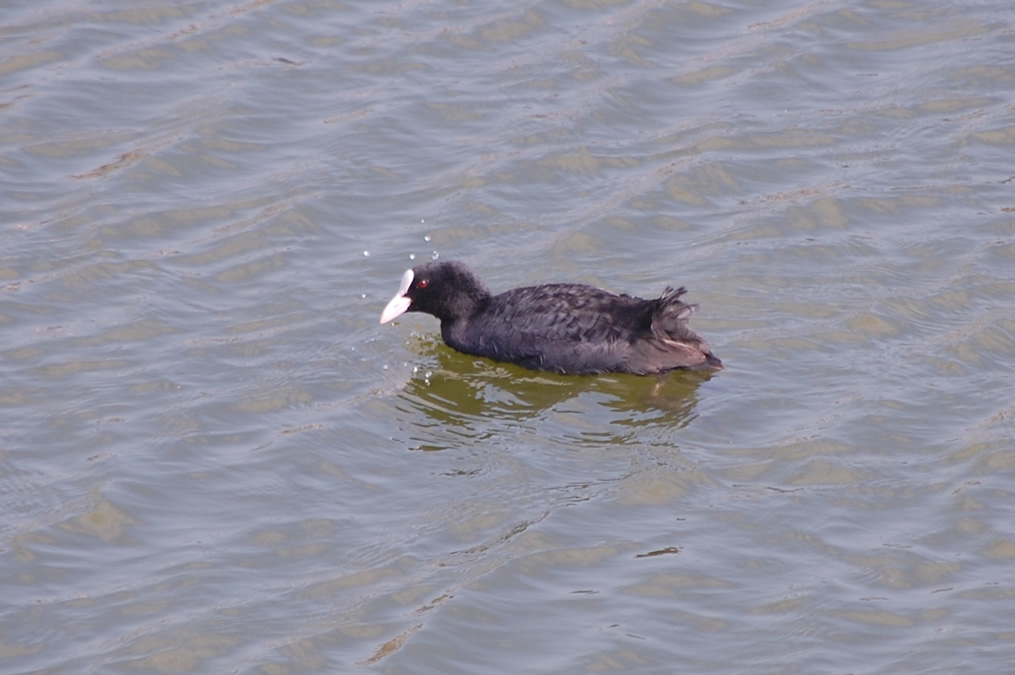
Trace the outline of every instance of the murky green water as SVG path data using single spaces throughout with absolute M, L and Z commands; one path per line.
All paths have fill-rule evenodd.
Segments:
M 761 673 L 1007 672 L 1015 661 L 1010 605 L 1015 594 L 1015 384 L 1015 50 L 1015 11 L 1002 2 L 798 3 L 349 3 L 292 1 L 246 3 L 34 3 L 0 10 L 0 377 L 0 626 L 2 672 L 728 672 Z M 381 327 L 376 319 L 406 266 L 435 257 L 467 260 L 493 289 L 568 279 L 644 296 L 681 283 L 701 307 L 694 323 L 728 367 L 714 378 L 675 375 L 657 392 L 652 377 L 553 377 L 462 355 L 442 346 L 434 319 L 413 314 Z

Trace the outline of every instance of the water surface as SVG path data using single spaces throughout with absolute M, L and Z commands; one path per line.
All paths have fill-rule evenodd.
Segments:
M 0 177 L 0 429 L 1 669 L 6 672 L 674 672 L 817 673 L 1006 672 L 1015 658 L 1014 563 L 1015 271 L 1015 53 L 1011 48 L 1015 12 L 1003 2 L 527 2 L 514 4 L 279 0 L 275 2 L 34 3 L 0 10 Z M 441 344 L 435 320 L 414 313 L 382 327 L 376 321 L 405 267 L 433 258 L 466 260 L 494 290 L 566 279 L 648 297 L 679 283 L 701 307 L 694 324 L 728 366 L 713 378 L 676 374 L 657 392 L 653 378 L 544 375 L 455 353 Z

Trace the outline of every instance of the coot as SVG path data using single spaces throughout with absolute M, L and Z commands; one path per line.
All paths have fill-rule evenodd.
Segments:
M 679 299 L 687 290 L 667 288 L 660 298 L 648 300 L 613 293 L 587 285 L 563 283 L 523 287 L 493 295 L 475 273 L 462 262 L 431 262 L 404 272 L 398 291 L 379 316 L 382 324 L 412 310 L 430 314 L 440 319 L 443 341 L 458 351 L 535 369 L 568 374 L 589 374 L 611 372 L 658 374 L 675 369 L 722 370 L 722 362 L 712 354 L 709 344 L 688 327 L 688 319 L 697 306 L 686 304 Z

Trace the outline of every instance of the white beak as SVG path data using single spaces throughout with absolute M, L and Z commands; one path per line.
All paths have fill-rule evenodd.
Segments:
M 398 291 L 385 307 L 380 317 L 380 323 L 382 324 L 392 320 L 406 312 L 410 307 L 412 300 L 406 294 L 413 281 L 414 277 L 413 271 L 409 269 L 402 276 Z

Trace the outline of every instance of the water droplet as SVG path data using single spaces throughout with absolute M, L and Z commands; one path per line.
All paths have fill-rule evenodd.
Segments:
M 366 299 L 367 296 L 364 292 L 362 295 L 361 293 L 361 298 L 364 299 Z
M 435 260 L 437 260 L 439 256 L 439 254 L 437 251 L 433 251 L 432 255 L 432 259 Z
M 409 260 L 415 260 L 416 256 L 414 253 L 413 254 L 409 254 Z
M 428 370 L 425 373 L 425 378 L 428 379 L 432 376 L 432 371 Z
M 425 235 L 424 237 L 424 241 L 426 242 L 430 242 L 431 240 L 431 236 L 429 235 Z
M 388 370 L 389 366 L 386 364 L 384 364 L 382 368 L 384 370 Z
M 365 257 L 369 257 L 370 256 L 370 252 L 368 250 L 364 250 L 363 252 L 363 256 Z

